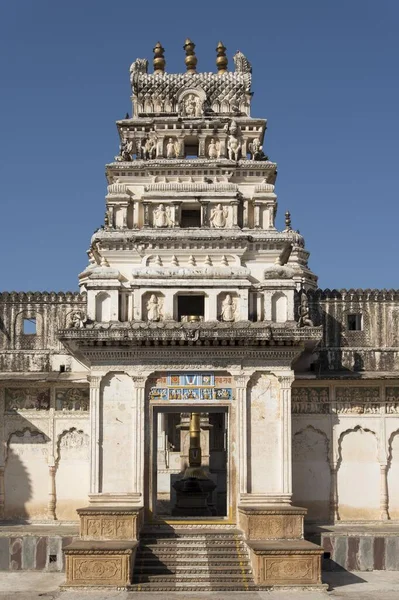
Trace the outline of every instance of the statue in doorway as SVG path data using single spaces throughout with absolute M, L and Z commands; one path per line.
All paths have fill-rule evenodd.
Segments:
M 240 157 L 241 153 L 241 144 L 239 138 L 235 135 L 230 133 L 227 144 L 228 152 L 229 159 L 232 160 L 238 161 Z
M 225 322 L 233 322 L 235 319 L 235 307 L 233 301 L 233 300 L 230 294 L 227 294 L 225 299 L 222 304 L 221 316 L 221 320 Z
M 218 159 L 220 156 L 220 143 L 216 140 L 215 142 L 215 139 L 211 139 L 211 140 L 208 147 L 208 155 L 209 159 Z
M 174 141 L 173 138 L 169 138 L 166 147 L 166 157 L 167 159 L 171 159 L 178 158 L 180 154 L 180 144 L 178 141 Z
M 125 139 L 121 142 L 120 147 L 120 152 L 118 156 L 115 156 L 115 160 L 119 162 L 131 162 L 132 160 L 133 146 L 133 142 L 134 141 Z
M 161 317 L 159 302 L 158 297 L 154 294 L 152 294 L 148 302 L 147 303 L 147 315 L 148 321 L 155 322 L 160 321 Z

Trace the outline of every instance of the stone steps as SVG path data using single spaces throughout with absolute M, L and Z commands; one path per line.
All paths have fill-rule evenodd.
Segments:
M 227 531 L 216 530 L 200 531 L 146 531 L 140 537 L 140 542 L 136 557 L 131 589 L 138 591 L 233 591 L 244 591 L 255 588 L 247 548 L 240 532 L 231 529 Z

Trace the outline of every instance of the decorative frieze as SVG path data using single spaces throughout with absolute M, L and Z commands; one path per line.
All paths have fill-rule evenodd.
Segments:
M 50 388 L 5 388 L 5 406 L 6 412 L 10 412 L 22 410 L 49 410 L 50 406 Z
M 324 414 L 329 413 L 329 389 L 325 387 L 315 388 L 292 388 L 292 413 L 305 413 Z
M 332 411 L 343 414 L 378 414 L 380 411 L 380 389 L 377 387 L 336 387 L 336 403 Z
M 56 394 L 56 411 L 89 411 L 89 388 L 68 388 L 66 389 L 57 389 Z

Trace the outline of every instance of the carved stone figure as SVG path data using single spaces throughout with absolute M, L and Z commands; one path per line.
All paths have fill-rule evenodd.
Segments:
M 304 327 L 308 326 L 313 327 L 314 325 L 309 315 L 309 310 L 308 299 L 306 294 L 303 290 L 301 296 L 301 301 L 300 306 L 298 310 L 299 318 L 298 323 L 298 327 Z
M 162 228 L 168 227 L 174 224 L 170 216 L 168 208 L 164 204 L 160 204 L 153 212 L 153 223 L 155 227 Z
M 208 147 L 208 157 L 211 159 L 216 159 L 220 157 L 220 144 L 217 140 L 213 139 L 211 139 L 211 140 Z
M 146 74 L 148 70 L 148 60 L 146 59 L 142 59 L 138 58 L 131 64 L 130 69 L 130 81 L 132 86 L 135 84 L 137 79 L 140 74 Z
M 227 294 L 225 299 L 222 304 L 221 315 L 221 320 L 225 322 L 233 322 L 235 319 L 235 309 L 234 305 L 233 300 L 230 294 Z
M 86 324 L 86 318 L 82 312 L 80 311 L 76 311 L 71 314 L 70 319 L 70 323 L 69 328 L 75 328 L 77 329 L 84 328 Z
M 262 144 L 261 146 L 260 139 L 256 138 L 249 144 L 248 148 L 251 155 L 251 159 L 255 161 L 263 161 L 268 160 L 268 157 L 264 154 Z
M 157 296 L 153 293 L 147 303 L 147 315 L 148 321 L 155 322 L 159 321 L 161 317 L 160 310 L 159 302 Z
M 194 94 L 190 94 L 184 98 L 183 103 L 183 108 L 184 116 L 191 117 L 198 117 L 202 115 L 203 111 L 202 102 L 200 98 Z
M 180 152 L 180 144 L 177 140 L 175 141 L 174 142 L 173 138 L 169 138 L 168 141 L 166 148 L 166 158 L 171 159 L 177 158 L 179 156 Z
M 239 135 L 240 135 L 240 131 L 237 123 L 233 120 L 230 125 L 228 130 L 230 134 L 227 143 L 228 155 L 230 160 L 238 161 L 240 157 L 241 153 L 241 143 Z
M 120 152 L 118 156 L 115 156 L 115 160 L 119 162 L 128 162 L 132 161 L 133 145 L 133 141 L 129 140 L 123 140 L 120 145 L 119 148 L 120 148 Z
M 228 208 L 223 206 L 219 203 L 216 207 L 212 209 L 211 213 L 210 222 L 212 227 L 217 228 L 223 228 L 227 225 Z
M 156 142 L 155 137 L 151 136 L 142 141 L 145 143 L 141 145 L 141 150 L 142 157 L 145 161 L 146 160 L 154 159 L 156 156 Z

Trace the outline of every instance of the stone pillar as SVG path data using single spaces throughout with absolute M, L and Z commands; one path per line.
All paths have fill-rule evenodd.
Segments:
M 100 493 L 100 467 L 99 463 L 100 445 L 100 391 L 101 377 L 97 376 L 90 376 L 90 460 L 90 494 L 96 494 Z
M 209 201 L 200 200 L 201 206 L 201 227 L 209 227 L 209 215 L 208 213 Z
M 213 321 L 217 320 L 218 316 L 218 309 L 217 302 L 218 294 L 217 290 L 207 290 L 207 296 L 205 299 L 205 321 Z
M 234 375 L 236 395 L 236 429 L 237 451 L 237 467 L 238 497 L 248 493 L 248 452 L 247 437 L 248 433 L 247 416 L 247 387 L 250 377 L 244 374 Z
M 134 450 L 133 454 L 134 458 L 133 467 L 133 495 L 138 505 L 143 506 L 144 502 L 144 462 L 145 426 L 145 391 L 146 377 L 138 376 L 133 376 L 135 395 L 133 405 L 132 425 L 134 434 Z
M 181 206 L 182 202 L 180 201 L 173 201 L 174 209 L 174 226 L 176 227 L 180 227 L 181 217 Z
M 333 462 L 331 466 L 331 477 L 330 500 L 330 515 L 333 522 L 340 520 L 338 509 L 338 500 L 337 477 L 337 463 Z
M 56 520 L 56 478 L 55 480 L 56 474 L 56 466 L 49 466 L 49 497 L 47 509 L 47 518 L 51 520 Z
M 143 226 L 146 227 L 150 227 L 150 213 L 149 208 L 150 202 L 142 202 L 144 214 L 143 217 Z
M 292 372 L 277 377 L 280 384 L 281 398 L 280 396 L 281 416 L 282 455 L 281 457 L 282 479 L 282 493 L 285 499 L 291 502 L 292 490 L 292 442 L 291 409 L 291 386 L 294 380 L 294 376 Z
M 244 321 L 248 320 L 248 309 L 249 293 L 248 289 L 241 289 L 239 293 L 239 308 L 238 312 L 239 312 L 238 320 L 240 320 Z
M 248 199 L 245 199 L 243 205 L 243 228 L 248 228 L 249 226 L 249 208 L 250 204 Z
M 110 228 L 114 228 L 115 226 L 114 207 L 113 205 L 109 205 L 108 210 L 108 216 L 109 226 Z
M 5 485 L 4 481 L 5 467 L 5 454 L 6 450 L 5 429 L 5 420 L 4 416 L 5 410 L 5 389 L 0 387 L 0 520 L 4 518 L 5 502 Z
M 235 229 L 239 228 L 238 223 L 238 209 L 239 201 L 237 200 L 235 200 L 231 202 L 232 210 L 232 228 L 236 228 Z
M 388 492 L 387 469 L 387 464 L 380 464 L 380 516 L 381 520 L 389 520 L 388 507 Z
M 261 204 L 258 202 L 254 202 L 254 228 L 257 229 L 261 228 L 260 217 L 260 212 Z

